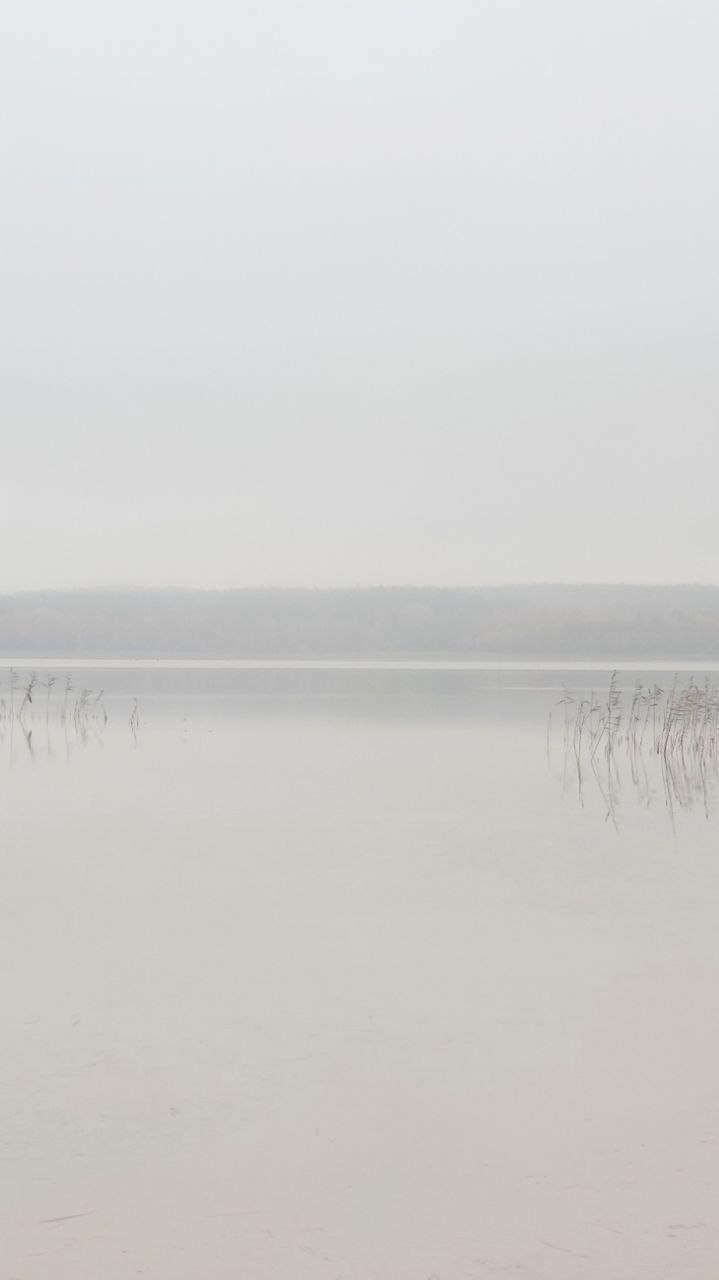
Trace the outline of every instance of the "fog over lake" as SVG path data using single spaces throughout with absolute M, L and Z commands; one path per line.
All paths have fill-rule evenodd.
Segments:
M 706 0 L 28 0 L 4 6 L 0 28 L 0 205 L 4 235 L 0 305 L 0 467 L 0 1280 L 717 1280 L 719 1273 L 719 544 L 717 536 L 719 217 L 719 4 Z
M 189 667 L 71 667 L 72 690 L 103 688 L 108 719 L 79 731 L 61 719 L 65 668 L 37 668 L 58 678 L 22 712 L 28 735 L 6 723 L 0 747 L 4 886 L 0 953 L 5 1024 L 1 1223 L 6 1274 L 36 1280 L 228 1277 L 371 1277 L 375 1280 L 527 1274 L 540 1280 L 692 1276 L 714 1278 L 719 1235 L 716 1219 L 719 1041 L 715 1026 L 718 827 L 700 800 L 671 821 L 657 773 L 647 802 L 623 768 L 615 826 L 596 787 L 580 803 L 556 718 L 547 759 L 548 715 L 561 716 L 563 689 L 607 686 L 610 672 L 585 668 L 302 666 L 199 664 Z M 617 677 L 628 702 L 638 673 L 664 680 L 669 673 L 625 671 Z M 16 709 L 29 672 L 14 674 Z

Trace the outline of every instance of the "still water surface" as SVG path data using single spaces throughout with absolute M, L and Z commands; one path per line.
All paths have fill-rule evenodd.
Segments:
M 547 1280 L 716 1278 L 719 1273 L 719 942 L 719 827 L 700 803 L 670 819 L 656 772 L 643 791 L 622 784 L 615 829 L 598 790 L 586 787 L 583 808 L 557 732 L 547 745 L 547 720 L 563 681 L 583 684 L 588 672 L 449 669 L 208 668 L 139 670 L 105 666 L 80 675 L 95 690 L 104 685 L 109 722 L 76 735 L 59 719 L 60 678 L 48 713 L 40 692 L 25 723 L 0 741 L 0 834 L 3 862 L 0 950 L 3 1019 L 0 1238 L 6 1280 L 198 1280 L 489 1280 L 510 1275 Z M 128 725 L 136 692 L 141 715 L 137 736 Z

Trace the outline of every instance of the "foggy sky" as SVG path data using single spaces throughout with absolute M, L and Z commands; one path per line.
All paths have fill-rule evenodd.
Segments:
M 0 590 L 100 583 L 207 585 L 633 580 L 719 582 L 715 505 L 718 442 L 719 9 L 713 0 L 184 0 L 27 0 L 4 9 L 0 26 L 0 152 L 2 240 L 0 395 L 3 415 Z

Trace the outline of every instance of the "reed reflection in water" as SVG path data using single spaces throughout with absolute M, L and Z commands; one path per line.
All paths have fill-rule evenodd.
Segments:
M 103 745 L 103 735 L 109 721 L 109 714 L 104 701 L 104 689 L 94 690 L 84 686 L 76 689 L 71 675 L 46 674 L 41 678 L 34 672 L 20 676 L 14 668 L 10 668 L 7 683 L 0 693 L 0 749 L 7 747 L 12 763 L 18 744 L 22 746 L 32 761 L 36 761 L 39 752 L 51 760 L 60 748 L 68 759 L 75 749 Z M 138 702 L 135 697 L 127 723 L 133 739 L 137 743 L 140 722 Z
M 719 790 L 719 692 L 708 676 L 701 685 L 691 678 L 684 684 L 676 675 L 668 691 L 656 684 L 646 687 L 638 680 L 631 695 L 621 689 L 614 671 L 606 693 L 578 697 L 566 688 L 557 705 L 563 709 L 562 720 L 564 762 L 563 785 L 574 775 L 579 800 L 583 806 L 587 781 L 597 787 L 606 808 L 606 819 L 618 826 L 618 812 L 624 783 L 629 779 L 642 805 L 649 806 L 660 793 L 673 822 L 677 810 L 689 810 L 700 804 L 708 819 Z M 547 730 L 547 752 L 550 759 L 554 716 L 550 713 Z

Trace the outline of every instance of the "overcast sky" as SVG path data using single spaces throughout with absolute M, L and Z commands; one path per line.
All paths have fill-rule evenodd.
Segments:
M 1 333 L 2 474 L 0 588 L 109 584 L 237 586 L 246 584 L 473 583 L 549 580 L 719 581 L 717 490 L 719 451 L 719 5 L 713 0 L 105 0 L 26 0 L 4 7 L 0 21 Z

